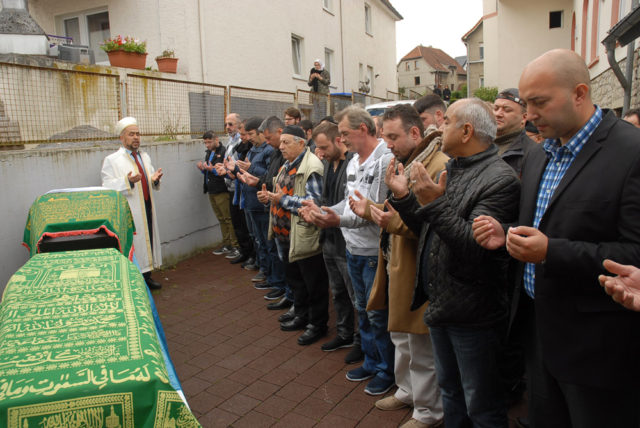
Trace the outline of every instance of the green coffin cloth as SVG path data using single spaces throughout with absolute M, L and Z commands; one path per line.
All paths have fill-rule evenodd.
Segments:
M 94 190 L 87 191 L 52 193 L 46 194 L 37 198 L 30 208 L 22 243 L 30 250 L 30 257 L 39 252 L 39 244 L 44 236 L 52 237 L 67 236 L 81 234 L 93 234 L 101 230 L 118 239 L 121 253 L 132 260 L 133 255 L 133 235 L 135 228 L 128 203 L 124 196 L 113 190 Z
M 171 386 L 158 339 L 143 277 L 131 262 L 114 249 L 91 250 L 37 254 L 12 276 L 5 290 L 0 309 L 0 427 L 21 428 L 71 427 L 98 428 L 131 428 L 136 427 L 173 428 L 201 427 L 178 394 Z

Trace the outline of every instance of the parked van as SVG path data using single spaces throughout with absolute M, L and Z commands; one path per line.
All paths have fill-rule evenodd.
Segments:
M 365 110 L 372 116 L 379 116 L 383 115 L 385 111 L 394 106 L 400 104 L 413 104 L 416 100 L 400 100 L 398 101 L 390 101 L 372 104 L 365 107 Z

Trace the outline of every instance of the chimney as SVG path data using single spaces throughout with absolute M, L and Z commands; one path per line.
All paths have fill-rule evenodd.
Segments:
M 0 54 L 6 54 L 47 55 L 48 45 L 48 40 L 44 31 L 29 14 L 28 9 L 27 0 L 2 0 L 2 9 L 0 12 Z

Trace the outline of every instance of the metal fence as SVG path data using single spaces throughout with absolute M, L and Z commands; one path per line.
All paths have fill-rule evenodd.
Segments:
M 318 122 L 323 118 L 329 115 L 330 107 L 330 95 L 322 94 L 299 89 L 296 93 L 297 103 L 297 107 L 301 112 L 304 117 L 309 119 L 314 123 Z
M 410 89 L 409 92 L 409 98 L 415 100 L 416 100 L 422 97 L 422 94 L 419 93 L 415 91 Z
M 404 94 L 400 94 L 402 93 L 395 92 L 388 90 L 387 89 L 386 95 L 387 93 L 387 98 L 390 100 L 396 100 L 394 101 L 402 100 L 406 100 L 409 98 Z
M 169 140 L 179 138 L 199 138 L 207 129 L 223 135 L 225 115 L 234 111 L 244 118 L 255 116 L 266 117 L 273 115 L 282 117 L 286 108 L 297 105 L 304 117 L 316 122 L 328 115 L 334 115 L 345 107 L 357 103 L 367 106 L 387 99 L 357 92 L 335 95 L 324 95 L 298 89 L 297 93 L 231 86 L 224 86 L 131 73 L 83 71 L 8 63 L 0 63 L 0 146 L 16 146 L 35 143 L 39 144 L 86 141 L 91 144 L 116 140 L 115 127 L 118 120 L 127 115 L 137 117 L 143 135 L 155 136 L 157 140 Z M 387 95 L 396 94 L 388 90 Z
M 42 67 L 2 63 L 0 67 L 0 146 L 13 145 L 17 143 L 36 143 L 97 140 L 113 138 L 112 129 L 121 116 L 119 81 L 118 75 L 48 68 Z
M 232 86 L 229 86 L 229 111 L 237 113 L 243 118 L 247 118 L 255 116 L 265 118 L 274 115 L 274 116 L 283 117 L 283 113 L 287 108 L 295 105 L 295 94 L 290 92 L 273 91 Z
M 357 92 L 353 92 L 353 103 L 358 103 L 365 106 L 391 100 L 390 99 L 374 96 L 367 94 Z
M 205 131 L 211 130 L 220 134 L 225 133 L 224 121 L 225 117 L 227 92 L 226 87 L 208 84 L 132 74 L 128 74 L 126 82 L 127 115 L 136 117 L 143 135 L 163 136 L 159 139 L 173 140 L 181 136 L 191 136 L 191 138 L 200 138 Z

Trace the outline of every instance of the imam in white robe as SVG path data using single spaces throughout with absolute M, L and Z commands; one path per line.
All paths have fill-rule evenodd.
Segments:
M 134 245 L 134 253 L 142 273 L 147 272 L 160 267 L 162 263 L 161 248 L 154 198 L 152 190 L 159 190 L 160 184 L 154 184 L 151 178 L 155 170 L 147 153 L 138 151 L 142 160 L 143 167 L 146 173 L 147 180 L 150 186 L 149 193 L 151 201 L 153 240 L 153 251 L 151 251 L 151 242 L 149 238 L 148 226 L 142 184 L 142 180 L 138 181 L 132 188 L 127 176 L 131 171 L 135 175 L 139 170 L 133 158 L 123 146 L 118 151 L 108 156 L 104 160 L 101 173 L 102 177 L 102 186 L 122 193 L 128 201 L 132 214 L 136 230 L 133 241 Z

